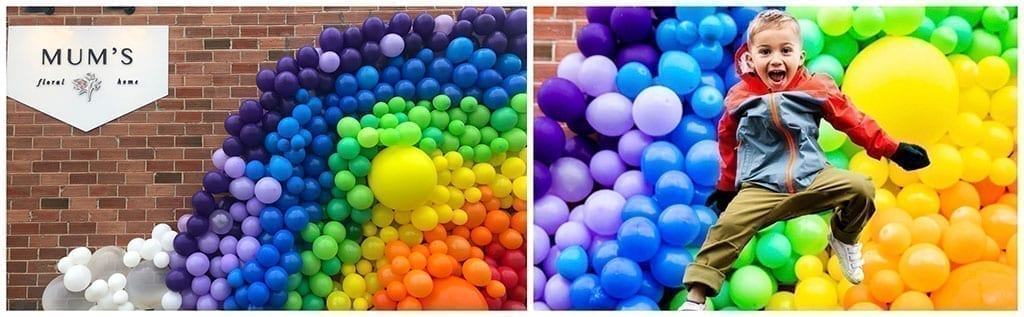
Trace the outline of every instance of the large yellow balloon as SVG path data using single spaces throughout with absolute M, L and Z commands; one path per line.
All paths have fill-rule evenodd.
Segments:
M 372 161 L 371 169 L 368 177 L 369 185 L 376 199 L 381 203 L 392 208 L 402 210 L 410 210 L 426 203 L 430 197 L 437 182 L 437 174 L 434 162 L 420 149 L 408 146 L 391 146 L 379 152 Z
M 949 62 L 941 52 L 929 43 L 912 37 L 888 36 L 877 41 L 867 47 L 856 56 L 847 70 L 842 89 L 852 100 L 856 106 L 876 120 L 886 132 L 899 140 L 919 144 L 934 144 L 948 131 L 957 112 L 958 90 L 957 79 Z

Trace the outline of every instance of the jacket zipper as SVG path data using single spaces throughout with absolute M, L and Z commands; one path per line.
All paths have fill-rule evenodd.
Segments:
M 790 154 L 790 159 L 787 164 L 786 171 L 786 183 L 789 193 L 795 193 L 795 188 L 792 179 L 792 168 L 797 158 L 796 153 L 795 145 L 791 135 L 787 129 L 783 126 L 778 107 L 775 101 L 774 92 L 769 95 L 769 104 L 771 113 L 776 127 L 785 137 Z

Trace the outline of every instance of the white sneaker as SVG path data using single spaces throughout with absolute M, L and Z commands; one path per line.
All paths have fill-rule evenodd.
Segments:
M 706 303 L 698 303 L 688 300 L 687 300 L 676 310 L 679 311 L 706 311 Z
M 863 281 L 864 275 L 862 268 L 864 261 L 862 257 L 861 244 L 859 243 L 853 245 L 847 244 L 837 239 L 830 233 L 829 240 L 829 244 L 839 261 L 840 266 L 844 275 L 849 282 L 855 285 L 859 284 Z

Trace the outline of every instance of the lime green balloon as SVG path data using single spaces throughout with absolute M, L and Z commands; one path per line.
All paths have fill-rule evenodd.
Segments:
M 457 137 L 446 131 L 444 132 L 442 141 L 440 147 L 445 153 L 457 150 L 458 147 L 460 146 L 458 137 Z
M 449 108 L 451 104 L 451 100 L 448 96 L 443 94 L 439 94 L 432 99 L 433 108 L 441 111 L 445 111 Z
M 371 210 L 367 209 L 353 209 L 351 214 L 351 218 L 353 222 L 360 224 L 364 224 L 372 218 L 372 214 Z
M 307 225 L 300 231 L 300 235 L 303 240 L 308 243 L 312 243 L 315 239 L 321 235 L 320 228 L 316 224 L 311 222 L 312 223 L 307 223 Z
M 810 20 L 799 20 L 798 22 L 800 26 L 804 49 L 806 53 L 806 59 L 812 59 L 820 54 L 824 47 L 824 35 L 819 27 Z
M 493 127 L 489 126 L 485 126 L 479 129 L 481 137 L 480 143 L 489 144 L 491 141 L 499 136 L 499 133 Z
M 684 304 L 687 298 L 688 293 L 685 288 L 675 294 L 669 304 L 669 310 L 674 311 Z M 708 300 L 705 302 L 708 303 L 712 301 Z
M 816 20 L 819 9 L 818 7 L 798 6 L 785 7 L 785 11 L 797 19 L 803 19 Z
M 358 209 L 367 209 L 371 207 L 373 202 L 373 195 L 371 190 L 367 186 L 363 185 L 357 185 L 352 188 L 348 193 L 347 198 L 349 203 L 353 208 Z
M 466 113 L 471 113 L 475 111 L 479 104 L 476 98 L 471 96 L 465 96 L 460 102 L 459 106 L 462 111 Z
M 330 221 L 324 224 L 322 231 L 322 236 L 328 237 L 332 238 L 335 244 L 340 243 L 344 241 L 346 237 L 347 231 L 344 225 L 340 222 L 338 222 L 343 220 L 338 220 L 334 221 Z M 344 200 L 336 199 L 332 201 L 342 201 Z
M 316 256 L 312 250 L 306 250 L 301 253 L 300 256 L 302 260 L 302 267 L 300 271 L 303 275 L 310 276 L 319 272 L 320 270 L 321 260 Z M 319 236 L 314 242 L 321 241 Z
M 1005 50 L 1001 56 L 1006 62 L 1009 66 L 1012 76 L 1017 74 L 1017 68 L 1018 58 L 1017 56 L 1018 52 L 1017 48 L 1012 48 Z
M 999 38 L 981 29 L 976 29 L 973 33 L 973 40 L 969 48 L 967 49 L 966 54 L 976 62 L 980 61 L 982 58 L 990 56 L 998 56 L 1003 52 Z
M 410 122 L 406 122 L 398 125 L 396 128 L 400 136 L 399 144 L 406 145 L 414 145 L 418 142 L 422 135 L 422 131 L 418 125 L 414 123 Z
M 467 122 L 470 125 L 480 128 L 488 125 L 491 118 L 491 111 L 486 107 L 476 107 L 473 112 L 468 113 Z
M 299 272 L 295 272 L 297 273 L 290 274 L 288 277 L 287 285 L 286 286 L 286 290 L 290 291 L 294 291 L 297 289 L 304 279 L 304 276 Z
M 1006 7 L 998 6 L 991 6 L 984 9 L 981 21 L 984 29 L 991 33 L 1001 32 L 1009 26 L 1010 14 Z
M 492 152 L 488 145 L 484 144 L 478 144 L 473 147 L 474 153 L 474 161 L 479 163 L 486 162 L 490 160 L 492 156 Z
M 431 121 L 430 125 L 434 127 L 441 128 L 445 128 L 449 125 L 450 117 L 448 113 L 444 111 L 439 110 L 435 110 L 431 112 Z
M 350 190 L 354 186 L 356 182 L 355 177 L 350 171 L 341 171 L 335 174 L 334 181 L 335 187 L 345 191 Z
M 333 289 L 333 282 L 331 278 L 327 275 L 321 272 L 317 272 L 317 273 L 311 276 L 310 279 L 309 285 L 311 293 L 319 297 L 326 297 Z
M 509 107 L 518 113 L 523 114 L 527 114 L 527 107 L 528 101 L 525 93 L 520 93 L 515 95 L 511 98 Z
M 921 25 L 913 32 L 909 35 L 921 39 L 925 41 L 930 41 L 931 34 L 933 33 L 936 27 L 934 22 L 929 19 L 923 19 Z
M 844 144 L 848 138 L 846 134 L 837 130 L 827 121 L 823 120 L 820 125 L 818 142 L 822 149 L 822 150 L 827 152 L 836 150 Z
M 755 253 L 759 263 L 769 268 L 776 268 L 782 266 L 791 257 L 792 247 L 790 243 L 784 235 L 776 233 L 769 233 L 758 240 Z
M 385 129 L 381 129 L 380 134 L 380 143 L 385 146 L 389 147 L 398 144 L 401 138 L 400 133 L 396 129 L 392 128 L 387 128 Z
M 770 268 L 762 268 L 763 271 L 768 275 L 770 284 L 771 286 L 771 293 L 773 294 L 777 292 L 778 290 L 778 283 Z
M 503 132 L 501 135 L 501 137 L 509 141 L 509 151 L 514 152 L 518 152 L 525 148 L 527 139 L 526 133 L 520 129 L 516 128 L 511 130 Z
M 351 207 L 345 199 L 338 199 L 336 198 L 329 201 L 325 210 L 328 217 L 329 218 L 336 221 L 342 221 L 348 218 L 351 212 Z M 354 176 L 351 182 L 346 190 L 350 190 L 355 185 Z M 351 173 L 346 173 L 351 176 Z M 341 176 L 341 173 L 337 174 Z M 342 233 L 341 236 L 345 236 Z M 336 181 L 337 183 L 337 176 Z
M 730 288 L 730 297 L 737 307 L 744 310 L 758 310 L 764 307 L 768 302 L 773 292 L 771 277 L 761 268 L 757 266 L 745 266 L 736 270 L 730 279 L 730 283 L 735 286 Z
M 384 115 L 385 114 L 389 113 L 389 105 L 383 102 L 378 102 L 374 104 L 372 108 L 372 112 L 375 116 L 379 117 Z
M 807 69 L 813 73 L 825 73 L 832 77 L 836 84 L 837 85 L 841 85 L 844 77 L 844 69 L 839 60 L 832 56 L 828 55 L 819 55 L 807 63 Z
M 333 276 L 338 274 L 341 270 L 342 264 L 340 260 L 336 257 L 332 257 L 322 261 L 321 268 L 321 272 L 329 276 Z
M 462 145 L 458 147 L 457 152 L 466 160 L 472 159 L 474 156 L 474 148 L 468 145 Z
M 828 152 L 825 153 L 826 158 L 830 164 L 839 169 L 848 170 L 849 166 L 849 160 L 844 153 L 840 150 L 836 151 Z
M 335 256 L 337 252 L 338 246 L 337 242 L 331 237 L 326 235 L 317 238 L 313 243 L 312 249 L 314 254 L 318 259 L 323 260 L 330 258 Z
M 881 8 L 884 12 L 885 21 L 882 30 L 888 35 L 906 35 L 910 34 L 920 26 L 922 22 L 926 18 L 924 8 L 920 7 L 900 6 L 886 6 Z
M 302 297 L 295 291 L 288 292 L 288 296 L 286 301 L 282 307 L 283 310 L 288 310 L 293 311 L 302 309 L 303 302 Z
M 1019 27 L 1017 18 L 1010 21 L 1008 26 L 1006 30 L 1000 33 L 1000 38 L 1003 47 L 1008 48 L 1018 48 L 1018 27 Z
M 424 138 L 419 141 L 418 147 L 427 153 L 431 153 L 437 149 L 437 143 L 434 139 L 430 138 Z
M 736 261 L 733 263 L 732 267 L 738 269 L 752 264 L 755 259 L 756 245 L 758 240 L 756 236 L 751 238 L 747 244 L 743 248 L 738 256 Z
M 514 109 L 507 107 L 503 108 L 500 108 L 494 111 L 491 115 L 490 122 L 494 129 L 500 132 L 506 131 L 514 127 L 518 121 L 518 113 Z
M 460 144 L 465 145 L 473 146 L 480 143 L 481 137 L 479 129 L 475 126 L 470 125 L 464 127 L 464 130 L 460 137 Z
M 380 121 L 380 119 L 376 116 L 372 114 L 367 114 L 363 116 L 362 116 L 360 120 L 360 123 L 362 127 L 368 127 L 375 128 L 379 127 Z
M 957 48 L 957 35 L 956 30 L 948 26 L 939 26 L 931 34 L 929 42 L 940 51 L 944 54 L 950 54 Z
M 947 17 L 949 13 L 950 9 L 949 7 L 937 6 L 926 6 L 925 11 L 926 17 L 932 21 L 933 23 L 937 24 Z
M 358 156 L 359 154 L 360 147 L 359 143 L 356 138 L 350 137 L 344 137 L 337 143 L 336 149 L 343 159 L 350 160 Z
M 411 108 L 408 114 L 409 120 L 417 125 L 421 129 L 425 129 L 430 126 L 431 118 L 430 110 L 425 107 L 419 106 Z
M 303 296 L 302 303 L 302 310 L 309 311 L 321 311 L 325 309 L 324 298 L 313 294 L 308 294 Z
M 887 17 L 883 11 L 882 8 L 874 6 L 861 6 L 853 11 L 852 27 L 857 33 L 866 36 L 873 36 L 882 30 L 883 24 L 887 23 Z
M 460 120 L 453 120 L 448 124 L 448 128 L 447 130 L 456 136 L 460 136 L 465 132 L 466 128 L 466 126 L 464 122 Z
M 354 264 L 358 262 L 362 257 L 362 253 L 360 245 L 356 242 L 350 239 L 346 239 L 340 244 L 338 254 L 338 258 L 345 264 Z
M 836 36 L 846 33 L 852 27 L 854 11 L 851 7 L 839 6 L 834 7 L 822 7 L 817 12 L 816 18 L 817 24 L 821 27 L 820 31 L 827 35 Z M 806 28 L 801 23 L 801 33 L 806 32 Z M 808 19 L 808 23 L 816 20 Z M 805 36 L 805 44 L 807 40 Z
M 780 284 L 785 285 L 794 285 L 797 281 L 797 277 L 795 271 L 795 264 L 798 257 L 794 255 L 790 257 L 786 260 L 784 264 L 776 268 L 772 268 L 771 271 L 772 275 L 776 281 Z
M 850 36 L 845 34 L 837 37 L 827 37 L 822 53 L 824 55 L 829 55 L 838 60 L 843 67 L 848 66 L 849 64 L 859 51 L 859 47 L 857 41 Z
M 461 110 L 461 109 L 456 108 L 454 109 L 449 109 L 448 111 L 449 117 L 451 121 L 457 121 L 468 122 L 468 113 Z
M 357 140 L 360 145 L 365 148 L 376 146 L 378 140 L 378 136 L 377 129 L 373 128 L 364 128 L 359 131 L 357 136 Z
M 528 120 L 526 118 L 526 114 L 524 113 L 520 113 L 517 117 L 517 121 L 516 128 L 518 128 L 525 131 L 527 128 L 527 124 Z
M 352 117 L 343 117 L 338 123 L 336 127 L 337 132 L 339 136 L 346 137 L 355 137 L 361 128 L 360 123 L 358 120 Z
M 397 96 L 392 98 L 388 102 L 388 109 L 391 114 L 398 113 L 405 111 L 407 104 L 403 98 Z
M 393 128 L 397 126 L 399 122 L 399 121 L 396 115 L 389 113 L 380 117 L 380 122 L 379 127 L 382 128 Z
M 784 233 L 785 221 L 778 221 L 758 231 L 758 238 L 772 233 L 777 233 L 781 234 Z
M 957 6 L 950 9 L 950 15 L 953 15 L 963 17 L 972 27 L 978 24 L 984 11 L 985 7 L 977 6 Z
M 509 143 L 506 139 L 502 138 L 494 138 L 490 143 L 490 150 L 496 153 L 504 153 L 508 151 L 509 147 Z
M 358 183 L 362 177 L 368 175 L 370 167 L 370 161 L 364 156 L 357 156 L 357 157 L 349 161 L 349 169 L 356 177 Z
M 972 39 L 972 27 L 970 23 L 961 16 L 951 15 L 940 22 L 938 26 L 947 26 L 953 29 L 957 35 L 957 44 L 952 53 L 959 53 L 965 51 L 971 45 Z
M 793 251 L 801 255 L 816 255 L 823 251 L 827 245 L 829 230 L 829 225 L 819 217 L 815 215 L 805 215 L 788 221 L 786 227 L 785 234 L 793 246 Z
M 727 307 L 731 307 L 735 305 L 732 300 L 730 295 L 732 286 L 729 280 L 725 280 L 721 286 L 718 293 L 713 297 L 706 301 L 707 303 L 711 303 L 720 310 Z

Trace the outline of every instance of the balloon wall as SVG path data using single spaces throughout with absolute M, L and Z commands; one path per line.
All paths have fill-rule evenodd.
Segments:
M 203 176 L 203 188 L 191 197 L 192 212 L 178 219 L 177 232 L 154 229 L 155 247 L 149 240 L 127 250 L 120 264 L 145 268 L 127 271 L 127 292 L 133 300 L 134 271 L 154 275 L 146 279 L 146 305 L 131 301 L 138 309 L 197 310 L 264 310 L 525 309 L 526 291 L 526 66 L 526 10 L 489 7 L 461 9 L 456 16 L 398 13 L 386 18 L 371 16 L 360 25 L 323 29 L 313 46 L 305 46 L 278 60 L 275 69 L 261 69 L 254 77 L 260 96 L 241 101 L 237 112 L 227 116 L 223 128 L 230 134 L 211 158 L 216 169 Z M 116 291 L 114 278 L 90 293 L 88 271 L 83 272 L 88 251 L 69 254 L 67 273 L 50 284 L 70 309 L 89 308 L 76 296 L 84 289 L 84 301 L 98 298 L 101 308 L 130 308 Z
M 862 234 L 865 281 L 854 287 L 842 276 L 836 257 L 827 250 L 830 210 L 765 227 L 744 247 L 720 294 L 707 302 L 715 310 L 952 309 L 1016 309 L 1017 210 L 1016 203 L 1017 20 L 1015 7 L 837 7 L 819 8 L 784 8 L 800 21 L 808 71 L 830 74 L 859 108 L 874 118 L 895 139 L 925 145 L 932 160 L 931 167 L 908 173 L 887 160 L 875 160 L 823 120 L 818 141 L 832 165 L 870 176 L 876 185 L 876 213 Z M 716 129 L 728 88 L 737 82 L 733 53 L 746 40 L 745 29 L 762 7 L 700 7 L 654 8 L 596 7 L 586 9 L 587 24 L 578 29 L 575 40 L 579 51 L 560 59 L 556 77 L 544 79 L 535 96 L 540 113 L 534 120 L 535 179 L 534 264 L 534 304 L 539 310 L 596 309 L 642 310 L 675 309 L 684 302 L 683 275 L 717 216 L 703 204 L 720 176 Z

